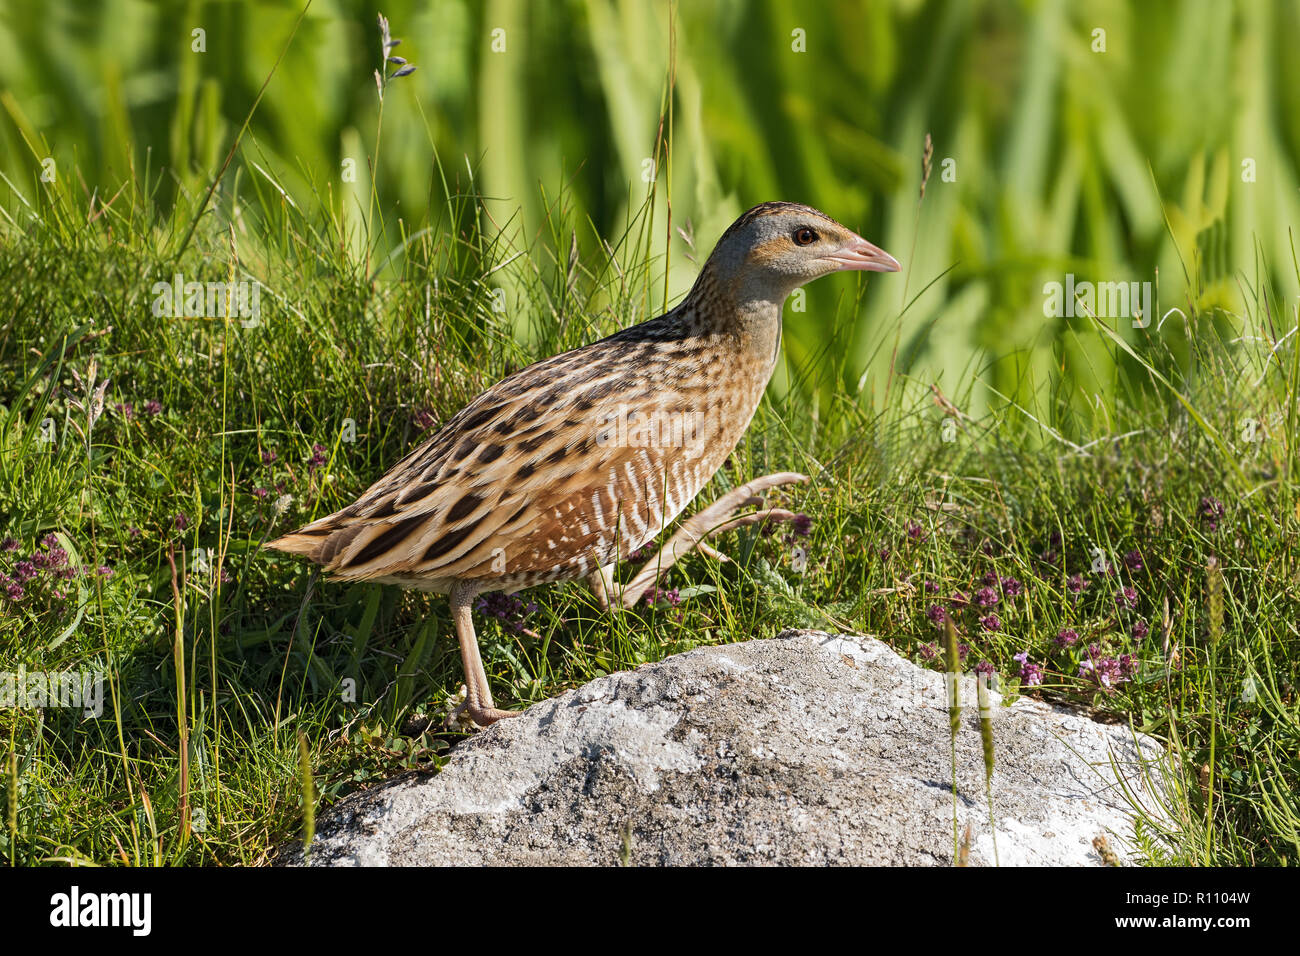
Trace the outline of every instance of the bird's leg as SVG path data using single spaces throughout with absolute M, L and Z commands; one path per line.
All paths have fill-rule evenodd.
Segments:
M 655 557 L 648 561 L 622 590 L 621 603 L 628 608 L 633 607 L 664 571 L 668 570 L 678 559 L 694 548 L 723 561 L 729 560 L 708 545 L 705 539 L 735 528 L 765 521 L 789 521 L 798 517 L 788 510 L 771 508 L 742 515 L 732 515 L 737 509 L 751 505 L 763 505 L 757 493 L 779 485 L 808 481 L 807 477 L 797 473 L 777 473 L 755 479 L 728 492 L 711 505 L 685 520 Z M 606 586 L 611 579 L 604 577 Z M 597 573 L 604 575 L 606 568 Z
M 586 582 L 602 611 L 608 610 L 616 591 L 616 587 L 613 575 L 615 565 L 612 563 L 603 567 L 598 568 L 587 575 Z
M 485 727 L 500 719 L 515 716 L 519 712 L 500 710 L 495 707 L 481 658 L 471 614 L 471 605 L 480 588 L 476 583 L 469 581 L 456 581 L 449 595 L 453 621 L 460 647 L 466 682 L 466 701 L 462 706 L 476 724 Z M 459 709 L 453 718 L 459 714 Z

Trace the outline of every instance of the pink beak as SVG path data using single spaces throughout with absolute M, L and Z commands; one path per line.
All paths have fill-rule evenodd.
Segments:
M 837 271 L 857 271 L 898 272 L 901 268 L 899 262 L 886 252 L 868 241 L 859 237 L 856 237 L 836 252 L 826 257 L 837 264 Z

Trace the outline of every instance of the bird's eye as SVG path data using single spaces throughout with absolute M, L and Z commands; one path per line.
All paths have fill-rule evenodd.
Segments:
M 796 244 L 802 246 L 806 246 L 813 243 L 818 239 L 818 234 L 812 229 L 807 227 L 803 227 L 796 230 L 793 237 Z

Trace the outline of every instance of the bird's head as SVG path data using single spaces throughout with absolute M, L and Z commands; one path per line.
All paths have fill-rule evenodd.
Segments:
M 749 209 L 725 232 L 716 245 L 708 264 L 714 271 L 714 280 L 735 300 L 760 300 L 781 303 L 797 288 L 826 274 L 843 271 L 895 272 L 901 265 L 889 254 L 816 209 L 798 203 L 768 202 Z

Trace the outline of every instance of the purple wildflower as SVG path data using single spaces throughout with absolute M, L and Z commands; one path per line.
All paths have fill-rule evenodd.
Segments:
M 269 465 L 275 462 L 278 456 L 277 452 L 273 449 L 266 449 L 261 452 L 261 459 L 263 463 Z
M 1137 606 L 1138 600 L 1138 595 L 1135 589 L 1131 587 L 1125 587 L 1116 592 L 1115 598 L 1117 606 L 1120 610 L 1131 610 Z
M 1122 654 L 1118 660 L 1120 672 L 1124 680 L 1130 679 L 1136 672 L 1136 661 L 1130 654 Z
M 1132 637 L 1137 641 L 1142 641 L 1148 636 L 1149 630 L 1148 624 L 1142 620 L 1138 620 L 1133 625 L 1131 631 Z
M 1012 598 L 1022 595 L 1024 592 L 1023 584 L 1017 579 L 1013 577 L 1008 577 L 1001 580 L 1002 591 L 1005 597 Z
M 906 531 L 908 538 L 914 541 L 919 542 L 925 541 L 927 536 L 922 525 L 916 522 L 911 522 L 906 527 Z
M 1001 622 L 999 617 L 996 613 L 992 613 L 979 619 L 980 624 L 985 630 L 992 631 L 998 631 L 1001 627 Z
M 931 643 L 922 643 L 918 650 L 923 660 L 929 661 L 935 659 L 938 654 L 938 650 L 935 644 Z
M 999 595 L 990 587 L 984 587 L 977 591 L 974 596 L 974 602 L 981 607 L 991 607 L 999 603 L 1000 599 Z
M 1201 522 L 1211 531 L 1217 530 L 1219 522 L 1224 516 L 1225 510 L 1222 502 L 1211 496 L 1201 497 L 1199 514 Z
M 1079 639 L 1078 633 L 1072 629 L 1062 629 L 1054 639 L 1054 643 L 1059 647 L 1066 648 L 1073 646 Z
M 31 561 L 18 561 L 14 568 L 14 574 L 16 579 L 20 582 L 26 581 L 36 576 L 37 572 L 37 566 Z
M 537 610 L 538 604 L 531 602 L 525 602 L 514 595 L 498 591 L 486 594 L 477 601 L 475 609 L 484 616 L 496 618 L 506 628 L 517 634 L 522 633 L 525 629 L 522 619 Z
M 939 626 L 943 624 L 947 619 L 947 612 L 940 604 L 932 604 L 926 612 L 929 619 L 934 625 Z
M 58 544 L 56 535 L 50 534 L 42 539 L 40 543 L 47 550 L 34 552 L 30 558 L 30 566 L 38 570 L 55 570 L 66 566 L 68 562 L 68 553 Z M 19 566 L 14 567 L 16 572 L 27 577 L 31 577 L 26 568 L 19 568 L 28 562 L 19 562 Z
M 326 462 L 325 454 L 327 447 L 319 443 L 315 443 L 312 448 L 313 454 L 311 458 L 308 462 L 308 471 L 311 473 L 324 466 Z
M 1020 676 L 1023 682 L 1027 686 L 1037 686 L 1043 683 L 1044 674 L 1041 665 L 1031 663 L 1025 665 L 1021 670 Z
M 189 520 L 186 514 L 182 512 L 180 512 L 175 515 L 173 522 L 174 526 L 177 530 L 186 530 L 189 526 Z
M 983 659 L 975 668 L 975 674 L 990 677 L 995 673 L 995 669 L 991 662 Z
M 1120 659 L 1101 657 L 1098 645 L 1094 644 L 1088 647 L 1088 657 L 1079 664 L 1079 678 L 1092 680 L 1107 693 L 1111 693 L 1117 685 L 1128 680 L 1133 671 L 1132 659 L 1126 654 Z
M 661 600 L 668 606 L 675 607 L 680 604 L 680 594 L 678 589 L 661 589 L 652 585 L 646 592 L 644 596 L 645 602 L 650 605 L 657 605 Z
M 807 537 L 811 535 L 812 519 L 806 514 L 800 513 L 795 516 L 791 523 L 794 534 L 800 537 Z
M 1083 578 L 1082 574 L 1077 573 L 1069 578 L 1067 582 L 1067 587 L 1070 592 L 1076 594 L 1080 593 L 1088 587 L 1089 582 Z
M 1043 672 L 1041 666 L 1028 661 L 1028 651 L 1016 654 L 1013 658 L 1019 665 L 1018 676 L 1026 686 L 1034 686 L 1041 685 L 1043 680 Z
M 24 595 L 24 589 L 21 584 L 14 582 L 10 582 L 6 589 L 6 593 L 9 599 L 13 601 L 21 601 Z
M 151 399 L 144 403 L 143 409 L 145 413 L 150 416 L 155 416 L 161 413 L 162 407 L 160 403 L 157 400 Z
M 1131 572 L 1138 572 L 1142 570 L 1144 566 L 1141 554 L 1138 550 L 1134 549 L 1126 553 L 1123 559 L 1126 566 Z

